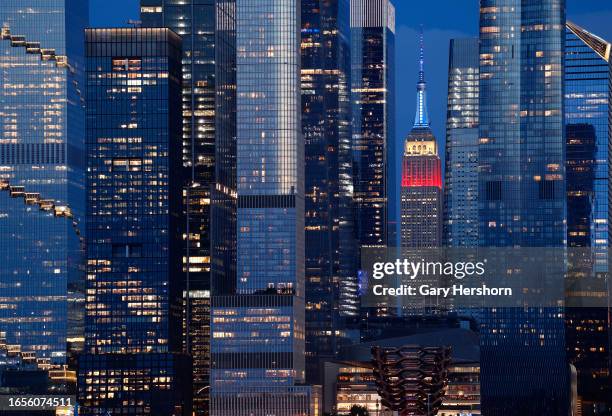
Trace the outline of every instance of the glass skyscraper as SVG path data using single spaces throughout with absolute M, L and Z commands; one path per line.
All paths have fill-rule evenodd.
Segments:
M 568 247 L 598 247 L 605 256 L 608 243 L 608 161 L 609 125 L 610 91 L 609 87 L 610 73 L 609 58 L 604 50 L 598 49 L 598 40 L 602 45 L 609 44 L 572 23 L 568 22 L 566 32 L 565 75 L 565 120 L 567 140 L 568 200 Z M 601 259 L 598 267 L 601 272 L 607 263 L 605 257 L 597 256 Z
M 211 219 L 211 288 L 214 295 L 230 295 L 235 293 L 237 282 L 236 276 L 237 258 L 237 169 L 236 157 L 237 155 L 236 92 L 236 0 L 217 1 L 215 58 L 216 66 L 216 107 L 215 184 L 212 192 Z
M 310 383 L 322 384 L 322 364 L 325 359 L 333 359 L 342 341 L 341 323 L 342 315 L 355 315 L 358 309 L 356 280 L 357 264 L 356 238 L 354 233 L 350 101 L 350 34 L 349 21 L 350 5 L 347 0 L 322 1 L 318 0 L 301 0 L 301 21 L 302 27 L 301 52 L 302 123 L 305 147 L 305 222 L 306 328 L 306 375 Z
M 215 0 L 190 0 L 184 1 L 162 0 L 141 0 L 141 19 L 144 27 L 168 27 L 181 36 L 183 44 L 182 70 L 183 74 L 181 108 L 182 112 L 182 153 L 184 186 L 188 188 L 189 202 L 189 209 L 185 208 L 189 218 L 189 244 L 185 244 L 184 263 L 189 256 L 189 268 L 190 280 L 195 290 L 201 289 L 208 290 L 210 279 L 210 193 L 214 178 L 215 134 L 215 19 L 216 15 Z
M 580 297 L 593 296 L 593 301 L 604 300 L 599 307 L 590 300 L 587 307 L 566 308 L 566 340 L 569 361 L 576 367 L 578 405 L 584 415 L 608 415 L 612 408 L 610 337 L 609 289 L 604 282 L 608 275 L 609 217 L 609 145 L 612 141 L 610 130 L 612 108 L 610 56 L 612 44 L 567 21 L 565 60 L 565 104 L 567 195 L 567 239 L 569 247 L 585 247 L 588 256 L 573 269 L 577 277 L 588 272 L 595 282 L 602 282 L 599 287 L 589 286 L 588 296 L 581 292 Z
M 158 415 L 162 414 L 191 415 L 191 360 L 181 353 L 183 346 L 182 294 L 184 289 L 184 273 L 181 267 L 181 239 L 184 228 L 182 214 L 180 101 L 181 97 L 181 38 L 165 27 L 143 29 L 87 29 L 86 34 L 87 155 L 88 159 L 87 196 L 88 233 L 85 335 L 85 353 L 79 359 L 79 397 L 82 407 L 80 413 L 86 415 L 103 414 Z
M 397 227 L 399 204 L 396 190 L 400 188 L 395 177 L 399 161 L 395 147 L 395 9 L 391 0 L 351 0 L 351 85 L 353 113 L 353 127 L 352 140 L 354 163 L 354 196 L 356 203 L 356 222 L 358 241 L 361 246 L 397 246 Z
M 237 247 L 236 282 L 230 293 L 217 296 L 217 287 L 213 287 L 211 360 L 211 414 L 215 416 L 240 416 L 254 413 L 294 416 L 312 414 L 312 389 L 298 384 L 304 381 L 305 296 L 304 279 L 304 149 L 301 131 L 300 66 L 300 2 L 296 0 L 237 0 L 235 4 L 236 62 L 236 156 L 226 155 L 225 162 L 233 159 L 236 166 L 237 200 L 236 235 Z
M 478 247 L 478 145 L 479 141 L 478 120 L 479 78 L 479 47 L 477 38 L 468 39 L 450 39 L 448 89 L 445 160 L 444 213 L 443 237 L 445 246 L 456 247 Z
M 565 0 L 481 0 L 480 7 L 479 164 L 478 192 L 479 244 L 486 247 L 564 247 L 566 239 L 565 144 L 563 109 L 563 59 L 565 31 Z M 555 415 L 568 412 L 568 365 L 565 358 L 564 321 L 563 311 L 556 308 L 491 308 L 483 311 L 481 323 L 481 379 L 482 413 L 493 416 L 530 414 Z M 557 280 L 559 286 L 565 280 L 561 261 L 558 268 L 542 278 Z
M 215 105 L 215 57 L 216 3 L 222 3 L 214 0 L 140 0 L 143 27 L 167 27 L 181 36 L 183 47 L 182 68 L 183 78 L 181 107 L 182 111 L 182 138 L 183 178 L 187 203 L 183 219 L 188 224 L 183 245 L 183 267 L 188 274 L 189 286 L 189 296 L 185 298 L 185 317 L 190 336 L 185 340 L 193 357 L 194 381 L 194 404 L 197 414 L 204 414 L 208 406 L 208 392 L 210 361 L 210 306 L 211 252 L 211 193 L 214 189 L 216 116 Z
M 427 103 L 426 83 L 425 79 L 423 34 L 421 32 L 419 62 L 419 74 L 417 86 L 415 121 L 413 127 L 405 141 L 402 161 L 401 202 L 400 242 L 401 247 L 412 248 L 427 248 L 440 247 L 442 238 L 442 180 L 441 165 L 437 143 L 430 126 Z
M 3 0 L 0 4 L 0 69 L 2 73 L 0 84 L 0 328 L 8 343 L 59 365 L 65 362 L 69 329 L 67 324 L 68 292 L 76 289 L 82 279 L 80 231 L 83 227 L 84 193 L 84 141 L 82 88 L 83 53 L 82 32 L 88 21 L 88 2 L 72 0 Z

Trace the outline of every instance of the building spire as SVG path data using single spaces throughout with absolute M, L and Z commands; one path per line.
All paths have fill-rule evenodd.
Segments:
M 419 65 L 419 80 L 420 84 L 425 82 L 424 73 L 424 36 L 423 27 L 421 24 L 420 40 L 420 44 Z
M 426 97 L 426 87 L 424 67 L 424 36 L 423 27 L 421 24 L 421 28 L 419 42 L 420 46 L 419 61 L 419 76 L 417 84 L 417 102 L 414 126 L 416 128 L 430 127 Z

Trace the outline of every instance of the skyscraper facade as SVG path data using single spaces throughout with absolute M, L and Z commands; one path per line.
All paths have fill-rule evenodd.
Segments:
M 401 220 L 400 239 L 402 247 L 411 248 L 427 248 L 440 247 L 442 240 L 442 184 L 441 163 L 437 148 L 437 144 L 433 135 L 426 137 L 417 137 L 410 135 L 406 140 L 403 158 L 401 190 Z
M 183 43 L 182 71 L 183 77 L 181 106 L 182 112 L 182 153 L 184 173 L 183 179 L 189 195 L 189 209 L 185 207 L 189 220 L 189 244 L 185 244 L 184 257 L 189 257 L 189 264 L 190 280 L 195 291 L 201 286 L 208 290 L 210 267 L 210 229 L 209 222 L 210 190 L 214 179 L 215 129 L 215 28 L 216 9 L 214 0 L 191 0 L 178 2 L 169 0 L 141 0 L 141 18 L 144 27 L 167 27 L 181 36 Z
M 608 173 L 610 133 L 612 98 L 610 63 L 611 44 L 568 21 L 566 27 L 565 74 L 565 108 L 567 195 L 567 239 L 569 247 L 586 248 L 570 254 L 574 258 L 580 254 L 586 254 L 569 273 L 574 272 L 578 278 L 587 273 L 597 282 L 604 282 L 608 275 L 609 217 L 609 177 Z M 612 409 L 610 337 L 609 289 L 603 284 L 598 287 L 590 284 L 589 291 L 580 294 L 581 297 L 593 296 L 585 307 L 566 308 L 566 340 L 569 361 L 576 367 L 578 405 L 584 415 L 604 415 Z M 574 295 L 572 290 L 567 295 Z M 601 301 L 599 305 L 594 302 Z
M 181 35 L 183 47 L 182 70 L 183 75 L 181 108 L 182 112 L 182 146 L 184 195 L 186 199 L 183 217 L 187 225 L 183 244 L 183 266 L 188 275 L 189 295 L 184 297 L 186 329 L 189 333 L 185 340 L 193 357 L 194 381 L 194 405 L 198 414 L 204 414 L 208 405 L 208 390 L 204 388 L 209 384 L 210 348 L 211 224 L 211 193 L 214 187 L 216 114 L 215 107 L 215 52 L 216 0 L 190 0 L 177 2 L 172 0 L 140 0 L 142 23 L 144 27 L 166 27 Z
M 237 192 L 237 248 L 236 283 L 231 294 L 219 295 L 213 286 L 212 331 L 211 414 L 217 416 L 250 415 L 254 409 L 263 414 L 312 415 L 311 389 L 300 385 L 304 380 L 305 323 L 304 286 L 304 150 L 302 136 L 300 88 L 300 2 L 295 0 L 237 0 L 235 4 L 236 64 L 236 149 L 235 155 Z
M 168 28 L 142 29 L 87 29 L 86 34 L 87 155 L 88 159 L 87 200 L 88 233 L 85 344 L 86 353 L 79 360 L 79 391 L 83 415 L 104 413 L 152 415 L 163 414 L 191 415 L 191 366 L 187 355 L 181 353 L 183 346 L 182 295 L 184 288 L 184 274 L 181 268 L 181 239 L 184 228 L 182 216 L 180 101 L 181 97 L 181 38 Z
M 423 33 L 421 39 L 419 62 L 419 76 L 417 84 L 416 107 L 415 121 L 413 127 L 405 141 L 402 164 L 400 237 L 401 247 L 414 248 L 425 248 L 440 247 L 442 236 L 442 182 L 441 163 L 438 153 L 438 146 L 430 126 L 428 111 L 424 65 Z
M 397 164 L 399 163 L 395 149 L 395 75 L 395 9 L 391 0 L 351 0 L 351 96 L 353 124 L 352 140 L 354 164 L 354 195 L 356 206 L 356 222 L 358 241 L 361 246 L 397 246 L 397 222 L 399 206 L 395 191 L 398 187 L 396 179 Z
M 445 246 L 456 247 L 478 247 L 478 145 L 479 141 L 478 126 L 479 72 L 479 47 L 477 38 L 451 39 L 449 51 L 448 94 L 447 108 L 445 162 L 444 209 L 443 240 Z
M 564 0 L 536 1 L 512 1 L 492 0 L 483 2 L 480 17 L 480 135 L 479 162 L 482 171 L 479 180 L 480 244 L 486 246 L 562 246 L 565 241 L 565 203 L 563 159 L 564 155 L 563 124 L 563 56 L 565 13 Z M 508 36 L 517 29 L 521 29 L 520 36 Z M 534 66 L 534 71 L 523 68 L 528 64 Z
M 565 0 L 482 0 L 480 7 L 479 161 L 478 211 L 479 219 L 479 245 L 489 247 L 564 247 L 566 238 L 565 169 L 565 142 L 563 112 L 563 62 L 565 19 Z M 563 310 L 552 308 L 499 308 L 483 310 L 481 324 L 481 379 L 482 413 L 490 415 L 515 415 L 528 413 L 557 414 L 567 412 L 568 368 L 564 352 L 565 345 Z M 562 262 L 556 262 L 559 270 L 551 270 L 547 278 L 563 282 Z
M 608 52 L 610 44 L 572 23 L 568 22 L 566 32 L 565 75 L 565 117 L 567 141 L 568 197 L 568 247 L 598 247 L 605 256 L 608 242 L 608 146 L 609 138 L 608 124 L 610 91 L 609 87 L 610 69 Z M 598 268 L 603 272 L 606 259 L 602 255 Z M 603 49 L 597 48 L 601 44 Z
M 7 342 L 25 351 L 59 364 L 66 362 L 68 327 L 67 323 L 68 293 L 81 281 L 81 243 L 77 230 L 83 229 L 84 191 L 84 144 L 82 86 L 83 57 L 82 32 L 88 21 L 88 1 L 39 0 L 35 1 L 7 0 L 0 3 L 0 67 L 3 73 L 0 84 L 0 190 L 0 208 L 0 331 L 6 333 Z
M 350 102 L 350 36 L 349 19 L 350 5 L 347 0 L 322 1 L 318 0 L 302 0 L 301 5 L 301 52 L 302 123 L 305 148 L 305 244 L 306 310 L 306 373 L 308 381 L 322 385 L 322 362 L 333 358 L 341 342 L 340 321 L 343 315 L 357 314 L 356 276 L 357 266 L 353 216 L 352 169 Z
M 236 81 L 236 0 L 217 1 L 216 14 L 216 42 L 215 49 L 216 75 L 216 105 L 215 184 L 212 192 L 211 211 L 211 292 L 216 296 L 235 294 L 237 282 L 236 274 L 237 262 L 237 147 L 236 136 L 237 132 Z

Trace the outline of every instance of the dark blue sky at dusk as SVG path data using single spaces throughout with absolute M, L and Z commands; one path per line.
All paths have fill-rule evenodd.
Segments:
M 397 62 L 396 68 L 397 120 L 397 139 L 400 144 L 412 126 L 416 104 L 415 93 L 417 74 L 417 37 L 420 25 L 424 25 L 425 35 L 426 77 L 428 84 L 429 110 L 432 122 L 432 127 L 440 143 L 444 142 L 447 83 L 448 53 L 449 39 L 456 37 L 476 37 L 478 32 L 478 0 L 395 0 L 397 15 L 396 46 Z M 608 40 L 612 40 L 612 2 L 607 0 L 567 0 L 568 10 L 568 18 L 588 30 Z M 128 19 L 137 19 L 139 14 L 139 0 L 90 0 L 90 22 L 93 27 L 102 27 L 125 26 Z

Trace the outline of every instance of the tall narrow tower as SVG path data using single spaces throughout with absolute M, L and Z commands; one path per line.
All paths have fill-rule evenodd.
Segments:
M 444 196 L 443 233 L 444 246 L 455 247 L 476 247 L 478 243 L 478 148 L 479 136 L 478 123 L 479 71 L 479 53 L 478 38 L 459 38 L 450 40 L 449 56 L 446 131 Z
M 610 296 L 609 288 L 595 283 L 604 282 L 608 273 L 609 227 L 610 220 L 609 207 L 609 153 L 608 144 L 612 139 L 612 75 L 610 63 L 611 43 L 568 21 L 566 25 L 564 65 L 565 71 L 564 111 L 566 142 L 567 243 L 572 257 L 580 259 L 568 269 L 568 281 L 581 281 L 586 275 L 593 281 L 585 293 L 569 293 L 571 297 L 579 294 L 581 304 L 587 303 L 589 307 L 568 307 L 565 312 L 566 330 L 566 347 L 570 361 L 577 371 L 577 401 L 579 406 L 594 415 L 604 414 L 612 409 L 612 387 L 611 382 L 612 358 L 609 347 L 611 343 Z M 583 328 L 598 328 L 586 332 Z
M 441 163 L 438 153 L 437 143 L 430 127 L 426 98 L 426 87 L 424 67 L 424 51 L 423 34 L 421 31 L 419 61 L 419 75 L 417 85 L 417 95 L 415 121 L 412 129 L 405 141 L 402 170 L 401 195 L 401 247 L 419 248 L 438 247 L 441 243 L 442 182 L 441 175 Z
M 480 59 L 479 108 L 478 194 L 479 246 L 494 247 L 502 254 L 501 248 L 530 247 L 563 247 L 566 243 L 565 142 L 563 111 L 564 71 L 563 55 L 566 1 L 562 0 L 481 0 L 480 5 L 479 55 Z M 481 389 L 482 413 L 487 415 L 560 414 L 567 408 L 568 369 L 565 354 L 563 311 L 557 308 L 492 308 L 483 310 L 480 333 L 481 355 Z M 557 269 L 549 271 L 546 277 L 563 284 L 564 275 L 563 262 L 557 262 Z
M 112 28 L 108 29 L 88 29 L 85 33 L 87 106 L 86 121 L 88 234 L 91 238 L 87 247 L 86 279 L 85 353 L 80 355 L 78 375 L 80 414 L 86 416 L 97 414 L 192 415 L 192 384 L 191 357 L 182 353 L 182 320 L 179 312 L 184 285 L 180 261 L 180 243 L 184 228 L 180 216 L 183 201 L 180 183 L 181 151 L 180 104 L 181 96 L 181 37 L 166 28 Z M 117 80 L 130 80 L 122 86 Z
M 334 356 L 342 341 L 343 333 L 337 329 L 343 327 L 341 315 L 357 315 L 358 309 L 356 274 L 357 265 L 356 240 L 354 232 L 351 140 L 350 75 L 350 39 L 349 18 L 350 4 L 348 0 L 301 0 L 301 77 L 302 99 L 302 127 L 305 150 L 305 246 L 306 346 L 306 378 L 310 384 L 323 384 L 322 363 Z
M 183 297 L 185 328 L 184 347 L 193 356 L 194 408 L 198 416 L 206 414 L 208 406 L 210 359 L 210 301 L 212 262 L 217 256 L 210 250 L 220 245 L 218 238 L 211 247 L 213 203 L 221 198 L 212 194 L 217 190 L 214 185 L 216 164 L 215 147 L 224 145 L 217 142 L 224 134 L 216 132 L 219 125 L 225 122 L 228 114 L 218 118 L 216 114 L 216 33 L 217 19 L 226 14 L 224 10 L 231 6 L 231 2 L 217 2 L 209 0 L 188 0 L 184 1 L 162 0 L 140 0 L 141 19 L 144 27 L 154 28 L 167 27 L 181 36 L 183 45 L 181 102 L 182 118 L 182 138 L 181 142 L 182 166 L 181 178 L 185 200 L 182 217 L 186 227 L 181 244 L 183 270 L 186 274 L 188 283 Z M 219 39 L 219 44 L 225 47 L 226 43 Z
M 388 191 L 395 189 L 395 173 L 396 169 L 394 141 L 395 83 L 394 76 L 395 54 L 395 8 L 391 0 L 351 0 L 350 20 L 351 32 L 351 95 L 353 124 L 352 139 L 354 166 L 354 196 L 356 204 L 356 230 L 359 243 L 362 247 L 396 246 L 397 199 L 392 200 L 393 193 Z
M 304 229 L 304 150 L 301 129 L 300 60 L 300 8 L 297 0 L 237 0 L 235 4 L 236 146 L 227 146 L 232 155 L 222 155 L 220 162 L 235 166 L 236 184 L 236 280 L 225 287 L 217 287 L 214 279 L 211 320 L 211 416 L 249 416 L 253 414 L 270 414 L 292 416 L 310 415 L 310 389 L 302 385 L 305 378 Z M 219 176 L 219 189 L 223 182 L 231 187 L 233 180 Z M 219 173 L 233 175 L 233 168 Z M 225 137 L 221 142 L 224 146 L 229 144 Z

